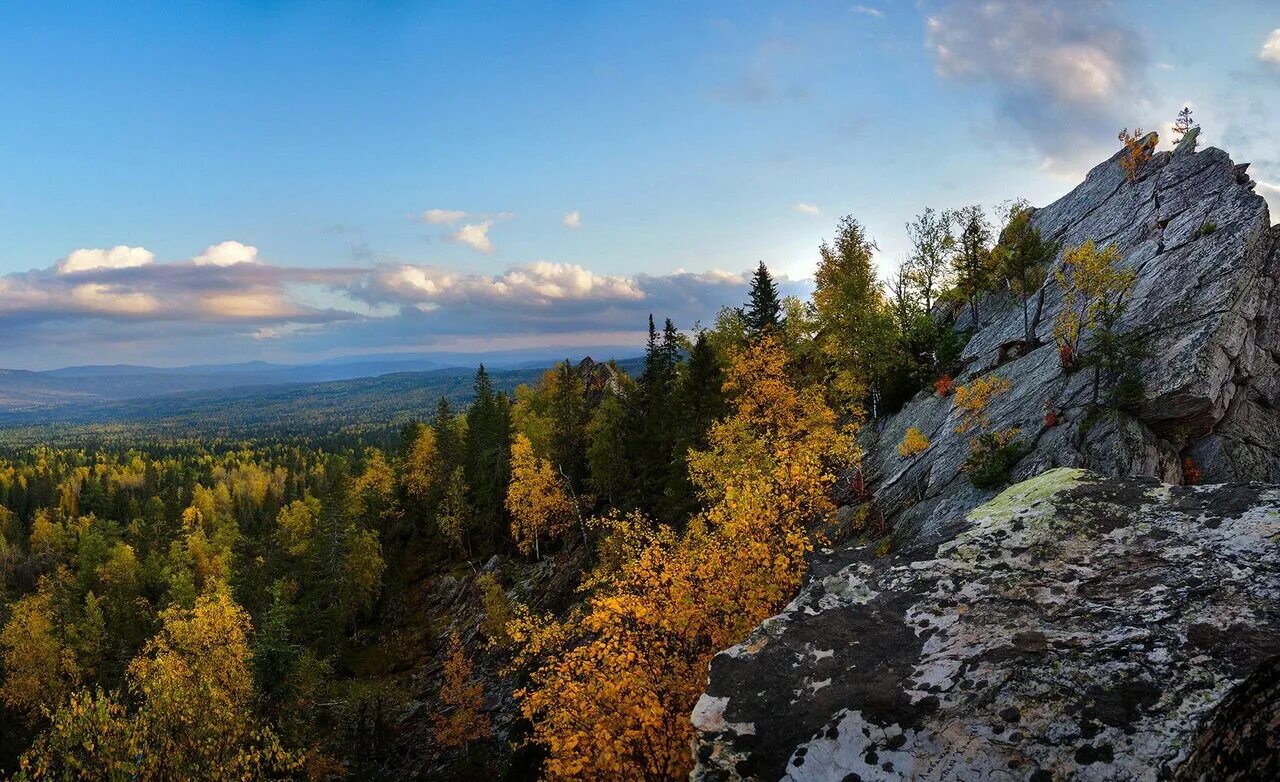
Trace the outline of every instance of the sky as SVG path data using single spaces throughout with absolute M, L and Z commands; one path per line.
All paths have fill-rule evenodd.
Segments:
M 1182 105 L 1194 108 L 1204 143 L 1224 147 L 1249 170 L 1280 215 L 1280 5 L 1272 0 L 1228 2 L 999 0 L 531 3 L 449 2 L 46 2 L 0 4 L 0 367 L 34 369 L 89 363 L 181 364 L 252 360 L 302 362 L 347 355 L 640 344 L 649 312 L 689 329 L 745 298 L 747 272 L 762 260 L 798 296 L 809 291 L 819 244 L 847 213 L 863 223 L 880 248 L 877 264 L 887 273 L 909 253 L 903 225 L 923 209 L 1022 199 L 1045 205 L 1115 150 L 1120 127 L 1166 130 Z

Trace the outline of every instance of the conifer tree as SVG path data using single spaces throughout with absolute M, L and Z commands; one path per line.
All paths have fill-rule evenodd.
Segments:
M 879 406 L 890 374 L 899 356 L 894 318 L 876 276 L 872 253 L 878 248 L 865 234 L 863 227 L 851 216 L 846 216 L 839 224 L 835 238 L 831 243 L 823 242 L 819 247 L 820 258 L 813 298 L 820 349 L 827 361 L 832 393 L 842 405 L 866 406 L 873 417 L 879 413 Z
M 475 512 L 476 526 L 481 535 L 491 542 L 498 533 L 506 527 L 504 504 L 510 473 L 510 449 L 511 429 L 509 401 L 504 393 L 495 393 L 486 369 L 481 365 L 477 372 L 474 387 L 474 400 L 467 413 L 467 434 L 465 476 L 472 495 L 471 500 Z
M 772 277 L 762 260 L 753 274 L 750 287 L 748 307 L 744 314 L 744 319 L 750 335 L 755 338 L 765 333 L 776 331 L 780 324 L 781 304 L 777 289 Z
M 989 246 L 991 238 L 991 228 L 980 206 L 972 205 L 956 211 L 952 216 L 959 230 L 956 251 L 952 256 L 957 288 L 969 303 L 974 327 L 980 326 L 979 297 L 991 288 L 992 278 L 991 255 Z

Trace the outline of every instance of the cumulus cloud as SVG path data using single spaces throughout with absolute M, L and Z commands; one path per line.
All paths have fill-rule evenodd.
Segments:
M 381 268 L 375 275 L 374 288 L 382 295 L 374 294 L 373 300 L 389 298 L 419 303 L 464 302 L 499 302 L 525 306 L 541 306 L 570 300 L 639 300 L 644 295 L 628 278 L 596 274 L 578 265 L 540 261 L 535 263 L 513 267 L 500 275 L 461 274 L 436 267 L 408 265 Z
M 577 210 L 572 210 L 572 211 L 565 213 L 562 220 L 562 223 L 565 227 L 573 229 L 580 229 L 582 225 L 581 213 Z
M 817 216 L 821 215 L 821 211 L 819 207 L 811 203 L 797 202 L 793 207 L 794 211 L 811 216 Z
M 244 244 L 238 241 L 231 240 L 209 246 L 204 252 L 194 258 L 193 262 L 198 265 L 228 266 L 241 263 L 257 263 L 258 249 L 253 246 Z
M 1067 5 L 1045 0 L 987 0 L 978 4 L 967 0 L 950 0 L 934 5 L 926 20 L 926 46 L 934 57 L 936 75 L 947 81 L 989 86 L 995 91 L 998 117 L 1022 131 L 1025 140 L 1041 154 L 1048 169 L 1066 172 L 1094 159 L 1102 148 L 1110 148 L 1117 128 L 1136 124 L 1134 113 L 1143 103 L 1147 56 L 1141 36 L 1115 19 L 1112 6 L 1100 0 L 1085 0 Z
M 883 11 L 877 8 L 860 4 L 856 4 L 849 9 L 855 13 L 875 18 L 881 18 L 884 16 Z
M 487 233 L 493 225 L 493 220 L 486 220 L 475 224 L 465 224 L 457 231 L 448 235 L 447 238 L 451 241 L 469 246 L 482 253 L 493 253 L 494 247 Z
M 143 247 L 134 247 L 119 245 L 109 249 L 77 249 L 56 263 L 57 273 L 68 274 L 98 269 L 115 269 L 142 266 L 152 263 L 155 255 Z
M 1259 54 L 1259 59 L 1267 63 L 1280 66 L 1280 27 L 1270 33 Z
M 452 225 L 467 217 L 467 212 L 460 210 L 429 209 L 422 212 L 419 218 L 423 223 L 434 225 Z

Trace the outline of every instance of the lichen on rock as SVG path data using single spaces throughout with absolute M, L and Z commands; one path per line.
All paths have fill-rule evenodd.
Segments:
M 1259 486 L 1165 487 L 1150 479 L 1111 479 L 1081 470 L 1055 470 L 1009 489 L 967 515 L 961 532 L 946 542 L 911 546 L 888 558 L 871 558 L 866 548 L 853 547 L 821 557 L 809 585 L 762 633 L 714 659 L 704 707 L 695 715 L 697 779 L 825 780 L 858 779 L 1152 779 L 1172 777 L 1198 746 L 1213 757 L 1258 764 L 1257 753 L 1227 741 L 1213 720 L 1241 685 L 1280 657 L 1280 490 Z M 1257 695 L 1244 709 L 1280 708 L 1280 703 Z M 1280 690 L 1271 683 L 1253 688 L 1272 697 Z

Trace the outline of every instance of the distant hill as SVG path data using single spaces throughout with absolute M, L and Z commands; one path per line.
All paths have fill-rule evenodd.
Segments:
M 98 419 L 97 408 L 104 412 L 121 409 L 116 403 L 202 392 L 330 382 L 413 372 L 427 372 L 456 368 L 470 372 L 482 362 L 492 369 L 543 368 L 565 358 L 578 359 L 584 355 L 583 349 L 551 349 L 474 353 L 396 354 L 337 358 L 297 365 L 262 362 L 161 367 L 122 364 L 69 367 L 45 371 L 0 370 L 0 422 L 12 413 L 45 413 L 54 421 L 85 415 Z M 631 357 L 639 351 L 632 347 L 602 347 L 589 350 L 598 357 Z
M 420 372 L 396 372 L 377 376 L 319 382 L 210 388 L 129 399 L 109 400 L 63 389 L 63 395 L 41 406 L 0 408 L 0 443 L 11 445 L 75 441 L 106 433 L 125 436 L 183 437 L 187 436 L 226 437 L 302 434 L 331 434 L 347 430 L 396 428 L 411 420 L 428 418 L 442 395 L 461 407 L 471 400 L 475 369 L 469 367 L 449 367 Z M 552 362 L 538 366 L 490 370 L 495 388 L 510 392 L 522 383 L 535 382 Z M 632 374 L 638 372 L 643 359 L 631 358 L 617 363 Z M 53 375 L 50 387 L 69 379 L 52 373 L 15 373 L 21 375 Z M 153 377 L 140 369 L 138 375 L 130 375 L 124 367 L 116 377 Z M 10 372 L 0 375 L 0 386 L 9 379 Z M 96 377 L 114 377 L 107 372 Z

